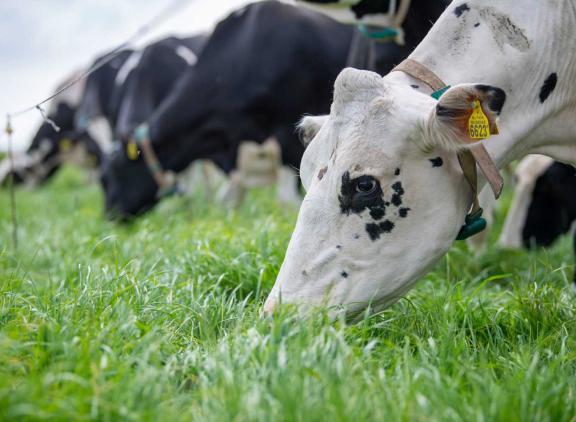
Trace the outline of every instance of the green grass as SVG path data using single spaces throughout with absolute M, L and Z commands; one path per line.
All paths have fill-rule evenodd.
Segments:
M 78 172 L 68 169 L 51 184 L 35 192 L 17 191 L 21 247 L 15 253 L 10 240 L 11 227 L 7 192 L 0 195 L 0 419 L 103 420 L 260 420 L 313 421 L 317 420 L 568 421 L 576 417 L 576 301 L 570 286 L 573 259 L 568 238 L 549 250 L 531 253 L 505 253 L 491 247 L 480 258 L 470 254 L 462 244 L 454 248 L 440 264 L 404 299 L 391 308 L 355 326 L 329 323 L 322 314 L 302 322 L 287 310 L 273 320 L 260 319 L 259 310 L 281 263 L 297 212 L 274 205 L 269 191 L 252 192 L 249 203 L 236 212 L 226 211 L 201 199 L 173 198 L 130 226 L 117 226 L 101 218 L 101 197 L 97 186 L 85 187 Z

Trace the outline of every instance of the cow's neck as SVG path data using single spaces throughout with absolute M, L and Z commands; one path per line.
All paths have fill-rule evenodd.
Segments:
M 574 0 L 559 1 L 528 0 L 519 8 L 517 1 L 499 1 L 498 7 L 490 6 L 488 1 L 458 2 L 446 10 L 432 30 L 410 57 L 422 63 L 441 78 L 447 85 L 476 82 L 500 87 L 507 92 L 508 97 L 501 119 L 501 135 L 483 142 L 499 167 L 530 152 L 545 152 L 557 147 L 561 154 L 572 151 L 576 160 L 576 150 L 569 134 L 558 129 L 569 115 L 576 115 L 576 94 L 573 82 L 576 76 L 576 58 L 573 52 L 573 29 L 576 25 L 576 4 Z M 539 97 L 546 80 L 553 73 L 558 74 L 558 84 L 552 95 L 542 103 Z M 394 72 L 386 78 L 412 83 L 411 78 L 399 72 Z

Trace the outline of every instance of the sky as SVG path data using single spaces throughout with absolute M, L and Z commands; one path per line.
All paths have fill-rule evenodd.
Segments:
M 173 34 L 188 35 L 211 30 L 215 24 L 233 10 L 247 4 L 249 0 L 5 0 L 0 1 L 0 150 L 7 150 L 7 139 L 3 131 L 6 114 L 20 110 L 36 103 L 51 94 L 57 85 L 76 69 L 86 66 L 99 54 L 115 47 L 129 38 L 141 27 L 164 10 L 176 4 L 177 12 L 143 38 L 137 42 L 137 47 L 159 38 Z M 13 120 L 14 134 L 14 150 L 24 150 L 41 121 L 40 115 L 36 110 Z

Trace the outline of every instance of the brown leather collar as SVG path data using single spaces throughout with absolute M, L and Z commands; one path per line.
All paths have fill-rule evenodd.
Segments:
M 136 144 L 140 146 L 145 162 L 158 187 L 157 197 L 164 197 L 176 191 L 176 178 L 173 172 L 164 170 L 157 156 L 154 151 L 152 144 L 149 138 L 149 130 L 147 124 L 142 124 L 134 131 L 134 137 Z
M 474 196 L 473 212 L 479 209 L 478 198 L 476 163 L 491 187 L 496 199 L 500 197 L 503 187 L 503 179 L 498 169 L 482 143 L 480 143 L 458 153 L 459 162 L 465 177 L 472 189 Z M 445 82 L 432 71 L 417 61 L 412 59 L 407 59 L 393 69 L 393 71 L 401 71 L 412 77 L 421 81 L 427 85 L 434 91 L 438 91 L 446 87 Z

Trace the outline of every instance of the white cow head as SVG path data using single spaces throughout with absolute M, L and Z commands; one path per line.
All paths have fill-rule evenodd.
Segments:
M 407 291 L 451 246 L 456 237 L 471 203 L 471 191 L 458 164 L 455 151 L 474 143 L 468 134 L 467 125 L 475 99 L 479 102 L 493 125 L 505 101 L 505 93 L 498 88 L 469 84 L 456 86 L 447 91 L 439 101 L 408 86 L 392 83 L 371 72 L 345 69 L 336 81 L 334 100 L 330 115 L 322 118 L 304 118 L 302 131 L 306 135 L 314 134 L 314 128 L 319 128 L 304 154 L 301 166 L 301 179 L 307 191 L 281 270 L 265 306 L 265 311 L 271 311 L 279 302 L 299 304 L 303 310 L 313 306 L 344 307 L 348 316 L 357 315 L 369 306 L 374 310 L 391 304 Z

